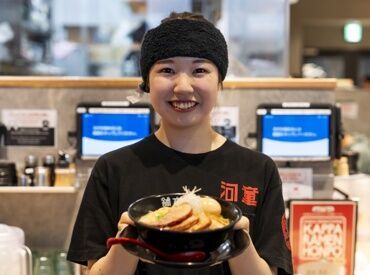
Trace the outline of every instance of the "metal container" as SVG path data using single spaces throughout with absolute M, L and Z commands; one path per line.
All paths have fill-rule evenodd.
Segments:
M 50 186 L 54 186 L 55 182 L 55 157 L 52 155 L 47 155 L 42 159 L 43 166 L 49 169 L 49 184 Z
M 35 169 L 34 185 L 37 186 L 50 186 L 50 170 L 46 167 L 41 166 L 37 166 Z
M 35 184 L 35 168 L 36 168 L 38 163 L 38 159 L 36 156 L 32 155 L 28 155 L 25 157 L 25 161 L 24 174 L 29 177 L 29 184 L 30 186 L 34 186 Z
M 25 158 L 25 168 L 32 167 L 36 167 L 38 163 L 38 158 L 36 156 L 32 155 L 27 155 Z

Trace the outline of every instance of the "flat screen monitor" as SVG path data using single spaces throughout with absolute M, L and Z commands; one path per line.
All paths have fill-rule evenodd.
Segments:
M 153 120 L 153 113 L 151 105 L 131 105 L 127 102 L 102 102 L 100 103 L 83 103 L 79 104 L 76 110 L 77 116 L 77 130 L 79 155 L 81 159 L 96 159 L 103 154 L 114 150 L 137 142 L 146 137 L 152 132 Z
M 314 105 L 308 104 L 289 104 L 267 105 L 262 105 L 257 108 L 257 142 L 259 151 L 277 160 L 327 160 L 331 159 L 334 153 L 334 137 L 335 135 L 333 109 L 331 105 Z

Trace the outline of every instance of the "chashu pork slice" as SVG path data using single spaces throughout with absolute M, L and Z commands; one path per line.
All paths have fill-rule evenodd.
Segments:
M 184 231 L 186 230 L 195 224 L 199 221 L 199 218 L 197 216 L 193 215 L 191 215 L 184 220 L 179 223 L 169 227 L 164 228 L 167 230 L 182 231 Z
M 184 203 L 185 204 L 175 205 L 177 206 L 172 206 L 167 213 L 158 219 L 146 224 L 153 226 L 162 228 L 165 227 L 180 223 L 192 214 L 192 208 L 190 204 Z
M 191 232 L 193 231 L 197 231 L 201 230 L 206 229 L 211 225 L 211 219 L 203 212 L 198 213 L 199 221 L 195 224 L 186 230 Z

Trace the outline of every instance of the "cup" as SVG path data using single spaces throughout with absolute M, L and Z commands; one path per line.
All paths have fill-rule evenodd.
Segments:
M 33 271 L 33 275 L 55 275 L 54 271 L 54 267 L 52 258 L 48 256 L 42 255 L 41 255 L 35 259 L 34 267 Z
M 57 253 L 55 259 L 55 275 L 73 275 L 73 267 L 71 263 L 67 261 L 67 253 L 63 251 Z

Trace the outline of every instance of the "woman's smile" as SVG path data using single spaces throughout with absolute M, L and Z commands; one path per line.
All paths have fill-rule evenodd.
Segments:
M 172 100 L 174 101 L 169 101 L 169 103 L 173 108 L 175 111 L 184 112 L 189 112 L 195 109 L 198 104 L 196 101 L 186 100 Z

